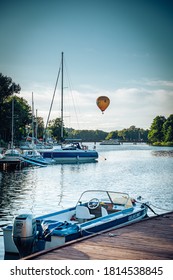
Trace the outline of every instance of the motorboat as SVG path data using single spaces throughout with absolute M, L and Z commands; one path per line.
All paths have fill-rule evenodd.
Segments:
M 86 146 L 81 145 L 81 143 L 79 142 L 73 141 L 69 144 L 63 145 L 57 147 L 53 147 L 55 148 L 51 150 L 40 151 L 40 153 L 43 157 L 45 159 L 49 161 L 50 160 L 54 160 L 55 163 L 84 163 L 95 162 L 98 158 L 98 152 L 95 150 L 91 150 Z
M 27 162 L 29 164 L 41 166 L 47 166 L 48 164 L 48 163 L 38 151 L 34 149 L 30 149 L 32 150 L 27 150 L 23 151 L 22 157 L 26 163 Z
M 22 214 L 17 216 L 14 220 L 14 224 L 3 227 L 4 243 L 5 253 L 19 253 L 22 258 L 35 252 L 60 246 L 70 241 L 74 240 L 110 229 L 114 229 L 134 223 L 146 217 L 149 203 L 139 200 L 133 199 L 126 193 L 103 190 L 89 190 L 82 193 L 76 205 L 75 206 L 52 213 L 40 216 L 35 218 L 30 214 Z
M 120 143 L 118 139 L 108 139 L 110 140 L 105 140 L 100 143 L 100 145 L 120 145 Z

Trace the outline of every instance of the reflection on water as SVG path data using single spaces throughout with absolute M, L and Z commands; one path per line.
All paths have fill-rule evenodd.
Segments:
M 152 152 L 153 156 L 164 157 L 173 157 L 173 150 L 167 151 L 169 150 L 164 150 L 158 151 L 159 150 L 155 151 Z
M 35 216 L 57 211 L 61 209 L 74 205 L 82 192 L 88 189 L 105 189 L 126 192 L 135 197 L 140 195 L 158 208 L 154 210 L 158 213 L 168 210 L 173 210 L 173 148 L 152 147 L 145 145 L 124 145 L 115 146 L 98 146 L 99 158 L 98 163 L 80 164 L 54 165 L 43 168 L 27 168 L 20 171 L 6 172 L 0 172 L 0 227 L 13 221 L 15 216 L 22 213 L 31 213 Z M 4 259 L 2 230 L 0 230 L 0 258 Z

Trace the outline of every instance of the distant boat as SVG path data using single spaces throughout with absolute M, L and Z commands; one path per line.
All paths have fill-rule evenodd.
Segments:
M 120 145 L 120 143 L 118 139 L 108 139 L 110 140 L 105 140 L 100 143 L 100 145 Z
M 63 146 L 64 137 L 63 132 L 63 81 L 63 54 L 62 52 L 61 67 L 62 82 L 61 87 L 61 133 L 62 145 L 58 148 L 42 151 L 40 150 L 41 155 L 46 159 L 49 160 L 53 159 L 56 163 L 79 163 L 94 162 L 98 159 L 98 155 L 97 151 L 88 149 L 86 146 L 82 146 L 79 142 L 77 143 L 74 139 L 70 144 Z M 59 71 L 58 76 L 59 78 L 59 75 L 60 71 Z

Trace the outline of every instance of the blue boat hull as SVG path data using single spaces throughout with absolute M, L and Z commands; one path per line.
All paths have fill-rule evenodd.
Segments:
M 105 230 L 122 227 L 145 218 L 147 215 L 147 208 L 143 207 L 141 210 L 135 213 L 131 212 L 131 214 L 129 210 L 125 210 L 125 216 L 118 218 L 113 214 L 108 217 L 101 218 L 97 218 L 97 223 L 94 223 L 92 220 L 85 223 L 79 227 L 75 224 L 66 223 L 68 224 L 64 227 L 64 230 L 61 228 L 54 229 L 52 236 L 56 237 L 60 236 L 64 236 L 65 238 L 65 242 L 67 242 L 78 239 L 79 238 L 87 236 L 101 232 Z M 51 241 L 51 237 L 50 235 L 50 240 L 48 241 Z M 101 221 L 100 225 L 98 222 Z M 127 213 L 129 211 L 129 215 Z M 111 218 L 112 215 L 112 220 Z
M 58 151 L 48 151 L 40 152 L 44 159 L 53 159 L 55 162 L 60 163 L 70 163 L 87 162 L 92 162 L 96 161 L 98 157 L 98 153 L 96 151 L 82 150 L 71 150 L 73 151 L 67 150 L 62 150 Z

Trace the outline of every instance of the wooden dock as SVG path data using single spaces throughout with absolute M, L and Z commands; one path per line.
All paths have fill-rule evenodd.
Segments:
M 117 229 L 107 230 L 91 236 L 82 238 L 64 245 L 56 248 L 43 251 L 23 258 L 27 260 L 160 260 L 173 260 L 173 212 L 169 212 L 161 215 L 155 216 L 127 226 Z
M 1 159 L 0 160 L 0 170 L 6 171 L 4 170 L 20 169 L 24 166 L 24 161 L 22 161 L 18 158 L 9 157 L 5 157 Z

